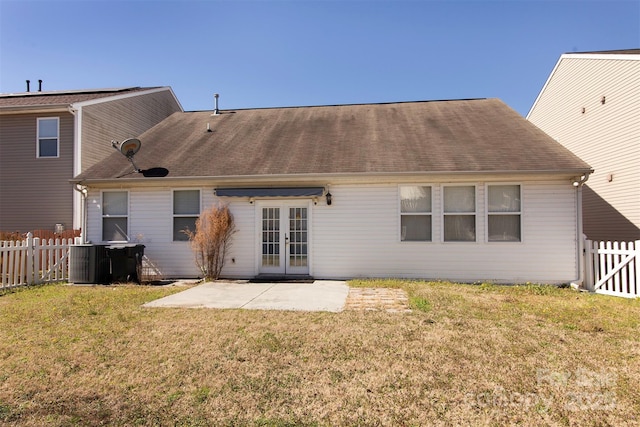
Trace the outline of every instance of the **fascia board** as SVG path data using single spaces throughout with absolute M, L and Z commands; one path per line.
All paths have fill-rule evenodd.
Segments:
M 129 188 L 134 187 L 170 187 L 190 185 L 208 185 L 214 183 L 218 185 L 244 185 L 251 184 L 255 185 L 284 184 L 290 185 L 294 182 L 302 184 L 329 184 L 341 182 L 358 183 L 414 182 L 421 180 L 436 180 L 441 181 L 479 179 L 490 181 L 503 179 L 504 176 L 512 176 L 538 178 L 548 176 L 568 178 L 592 173 L 593 169 L 572 169 L 568 170 L 528 171 L 460 172 L 415 172 L 393 173 L 343 174 L 315 174 L 281 175 L 224 176 L 195 177 L 151 178 L 84 179 L 71 179 L 71 183 L 94 187 L 109 187 L 120 186 Z
M 6 115 L 25 114 L 32 113 L 30 114 L 44 113 L 65 112 L 69 112 L 69 104 L 55 104 L 53 105 L 40 105 L 20 106 L 0 107 L 0 115 Z
M 640 60 L 640 54 L 588 54 L 572 53 L 562 54 L 561 58 L 574 59 L 589 59 L 612 60 L 629 60 L 636 61 Z
M 91 100 L 76 102 L 72 104 L 73 108 L 81 108 L 87 106 L 92 105 L 124 99 L 144 95 L 151 94 L 164 91 L 169 91 L 178 104 L 181 110 L 184 111 L 181 105 L 172 89 L 168 86 L 159 87 L 151 89 L 132 92 L 105 97 Z

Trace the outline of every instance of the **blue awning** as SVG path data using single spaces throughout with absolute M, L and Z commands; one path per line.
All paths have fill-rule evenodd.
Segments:
M 323 195 L 324 191 L 324 187 L 274 187 L 270 188 L 219 188 L 215 189 L 216 195 L 220 197 L 304 197 L 319 197 Z

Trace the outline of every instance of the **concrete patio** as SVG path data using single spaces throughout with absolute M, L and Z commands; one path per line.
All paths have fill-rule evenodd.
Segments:
M 349 293 L 349 288 L 345 281 L 333 281 L 317 280 L 312 283 L 289 283 L 285 282 L 269 283 L 254 283 L 241 280 L 237 281 L 224 281 L 208 282 L 169 296 L 147 303 L 143 307 L 153 307 L 226 308 L 235 308 L 271 310 L 316 311 L 341 312 L 344 308 L 346 300 Z

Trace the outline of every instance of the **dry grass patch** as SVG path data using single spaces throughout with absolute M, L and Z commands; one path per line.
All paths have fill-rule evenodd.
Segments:
M 477 286 L 442 283 L 369 281 L 353 285 L 403 287 L 413 301 L 422 301 L 424 307 L 409 313 L 347 311 L 340 313 L 311 313 L 241 310 L 183 309 L 144 309 L 142 304 L 180 289 L 138 286 L 96 287 L 44 286 L 0 296 L 0 421 L 8 425 L 245 425 L 250 426 L 329 425 L 638 425 L 640 409 L 640 301 L 583 294 L 558 288 Z

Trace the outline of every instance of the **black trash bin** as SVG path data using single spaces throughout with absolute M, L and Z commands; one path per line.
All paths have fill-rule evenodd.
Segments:
M 94 261 L 94 283 L 102 284 L 106 284 L 110 283 L 111 275 L 111 269 L 110 260 L 108 256 L 107 249 L 107 245 L 102 244 L 100 245 L 94 245 L 95 250 Z
M 110 260 L 111 268 L 111 282 L 133 282 L 140 283 L 140 274 L 145 246 L 140 244 L 124 244 L 122 245 L 113 245 L 106 247 L 107 255 Z

